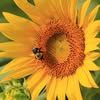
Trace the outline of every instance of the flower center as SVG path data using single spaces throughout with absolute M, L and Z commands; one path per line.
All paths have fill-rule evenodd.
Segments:
M 75 72 L 77 68 L 82 66 L 85 55 L 84 54 L 85 43 L 84 40 L 84 33 L 78 26 L 74 24 L 68 19 L 65 20 L 67 21 L 63 20 L 52 20 L 48 23 L 45 25 L 41 26 L 40 31 L 40 36 L 39 47 L 43 52 L 43 58 L 42 63 L 44 63 L 46 67 L 46 71 L 50 74 L 51 74 L 57 77 L 62 77 L 70 75 L 74 73 L 76 73 Z
M 46 46 L 46 50 L 48 51 L 46 51 L 48 55 L 48 61 L 49 59 L 51 63 L 54 64 L 59 63 L 59 64 L 64 62 L 64 60 L 65 62 L 68 57 L 70 50 L 68 41 L 66 39 L 66 35 L 62 33 L 55 33 L 56 34 L 52 36 L 52 38 L 51 36 L 47 42 Z M 52 63 L 51 61 L 52 59 Z

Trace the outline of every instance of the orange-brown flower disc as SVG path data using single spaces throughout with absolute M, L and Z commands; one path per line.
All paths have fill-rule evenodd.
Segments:
M 75 72 L 77 68 L 82 66 L 85 55 L 84 56 L 85 42 L 84 37 L 84 33 L 81 28 L 80 28 L 75 24 L 70 21 L 70 19 L 64 20 L 57 20 L 53 19 L 45 25 L 41 26 L 40 31 L 40 36 L 39 47 L 43 52 L 43 58 L 42 63 L 44 63 L 46 67 L 46 71 L 50 74 L 54 75 L 52 76 L 61 77 L 68 76 L 74 73 L 76 73 Z

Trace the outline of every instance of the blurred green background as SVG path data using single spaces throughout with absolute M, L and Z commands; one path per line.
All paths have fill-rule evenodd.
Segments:
M 6 19 L 3 17 L 2 12 L 9 12 L 23 17 L 28 18 L 28 16 L 20 9 L 16 6 L 13 0 L 0 0 L 0 22 L 6 22 Z M 100 100 L 100 89 L 89 89 L 81 86 L 81 90 L 84 100 Z M 100 72 L 91 72 L 92 75 L 98 85 L 100 86 Z M 11 60 L 10 58 L 3 58 L 1 59 L 0 60 L 0 69 L 1 69 L 3 68 L 5 64 L 9 63 Z M 88 12 L 92 10 L 97 4 L 100 4 L 100 0 L 91 0 L 92 2 L 88 10 Z M 26 95 L 28 94 L 23 93 L 25 94 L 21 95 L 21 98 L 19 95 L 19 97 L 17 96 L 18 99 L 13 99 L 15 100 L 29 100 L 29 97 L 28 99 Z M 0 42 L 6 42 L 10 40 L 8 39 L 1 34 L 3 33 L 0 33 Z M 42 93 L 38 98 L 38 100 L 45 100 L 45 93 Z M 80 7 L 85 0 L 79 0 L 78 6 Z M 100 8 L 96 17 L 96 19 L 100 19 Z M 99 65 L 100 65 L 100 58 L 96 60 L 95 63 Z M 33 4 L 33 0 L 28 0 L 29 2 Z M 2 94 L 1 96 L 0 94 L 0 100 L 4 100 L 5 99 L 1 99 Z M 95 50 L 98 52 L 100 52 L 100 49 L 97 49 L 99 50 Z M 1 78 L 5 76 L 0 76 L 0 79 L 3 79 Z M 98 37 L 100 37 L 100 33 L 97 34 L 99 34 Z M 100 48 L 100 45 L 99 46 Z M 26 96 L 26 99 L 25 98 Z M 25 99 L 22 99 L 23 98 Z

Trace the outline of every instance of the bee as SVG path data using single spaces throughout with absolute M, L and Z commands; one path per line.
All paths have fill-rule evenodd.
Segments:
M 43 58 L 43 52 L 39 49 L 41 48 L 33 48 L 32 50 L 35 55 L 35 58 L 39 60 L 42 60 Z

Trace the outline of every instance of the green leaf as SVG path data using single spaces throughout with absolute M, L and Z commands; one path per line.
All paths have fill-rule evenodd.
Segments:
M 14 97 L 14 100 L 30 100 L 25 94 L 21 93 L 20 94 L 16 94 Z
M 10 62 L 12 60 L 9 58 L 0 58 L 0 66 L 2 66 Z
M 46 98 L 45 93 L 41 94 L 40 94 L 37 99 L 38 100 L 46 100 Z
M 5 100 L 5 94 L 4 93 L 0 93 L 0 100 Z

